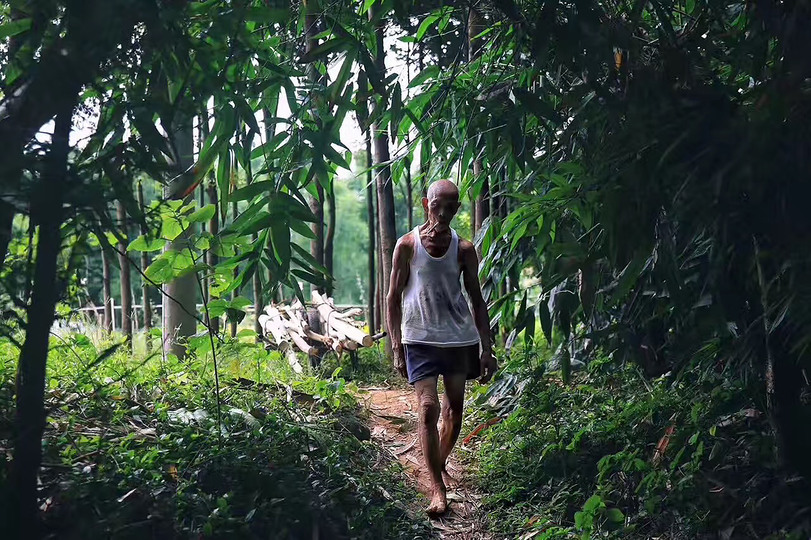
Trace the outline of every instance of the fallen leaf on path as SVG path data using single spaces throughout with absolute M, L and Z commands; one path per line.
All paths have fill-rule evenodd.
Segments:
M 404 447 L 405 448 L 394 450 L 393 453 L 397 456 L 398 456 L 408 451 L 415 446 L 417 439 L 413 439 L 411 443 Z

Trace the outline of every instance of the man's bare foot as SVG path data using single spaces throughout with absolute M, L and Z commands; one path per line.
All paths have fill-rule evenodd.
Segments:
M 445 513 L 447 507 L 446 490 L 444 488 L 434 488 L 432 498 L 430 503 L 426 510 L 429 516 L 438 516 Z

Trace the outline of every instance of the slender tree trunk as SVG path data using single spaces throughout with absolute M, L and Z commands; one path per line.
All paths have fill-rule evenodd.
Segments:
M 103 296 L 104 314 L 103 321 L 104 329 L 109 333 L 113 331 L 113 317 L 114 315 L 112 306 L 111 283 L 111 268 L 110 255 L 107 249 L 102 248 L 101 255 L 102 255 L 103 287 L 102 292 Z
M 219 233 L 219 212 L 217 188 L 215 179 L 212 175 L 209 179 L 207 190 L 209 203 L 213 205 L 216 210 L 209 223 L 209 233 L 215 238 Z M 207 264 L 213 268 L 217 266 L 218 258 L 212 249 L 207 252 Z M 220 328 L 220 321 L 219 317 L 215 317 L 208 321 L 212 332 L 218 335 Z M 210 288 L 209 290 L 209 298 L 211 297 Z M 211 286 L 211 281 L 206 285 Z
M 152 314 L 151 305 L 149 299 L 149 285 L 146 279 L 141 278 L 142 290 L 141 290 L 143 310 L 143 326 L 145 333 L 145 340 L 147 352 L 151 351 L 151 340 L 150 333 L 152 326 Z M 145 215 L 145 207 L 143 190 L 143 186 L 141 182 L 138 182 L 137 191 L 138 202 L 142 215 Z M 141 252 L 141 270 L 145 271 L 149 264 L 149 256 L 147 251 Z M 140 227 L 140 232 L 143 236 L 147 233 L 146 224 L 142 223 Z
M 408 231 L 412 230 L 414 226 L 413 221 L 413 190 L 410 167 L 410 160 L 406 157 L 405 164 L 405 175 L 407 207 L 407 215 Z
M 37 479 L 41 462 L 42 438 L 45 423 L 44 398 L 46 368 L 49 346 L 49 337 L 59 293 L 57 285 L 57 258 L 61 248 L 62 199 L 66 189 L 65 182 L 69 149 L 69 139 L 72 123 L 72 105 L 66 107 L 58 113 L 46 168 L 39 189 L 32 226 L 39 225 L 39 230 L 32 296 L 28 309 L 25 341 L 20 352 L 16 384 L 16 398 L 14 456 L 11 474 L 11 538 L 39 538 Z
M 253 273 L 252 279 L 252 283 L 254 298 L 254 327 L 257 337 L 257 342 L 261 341 L 260 337 L 262 336 L 263 330 L 258 320 L 259 316 L 264 311 L 264 305 L 260 273 L 258 270 Z M 253 234 L 252 239 L 256 242 L 258 238 L 258 234 Z
M 428 159 L 430 158 L 431 150 L 431 143 L 429 137 L 422 137 L 420 145 L 420 174 L 421 178 L 420 183 L 421 198 L 427 198 L 428 177 L 429 167 Z M 424 68 L 424 44 L 422 41 L 418 43 L 418 66 L 419 72 L 422 72 Z M 427 215 L 424 211 L 424 219 L 427 220 Z
M 192 272 L 165 284 L 165 294 L 163 298 L 163 349 L 165 354 L 172 354 L 182 359 L 186 354 L 186 340 L 195 333 L 197 328 L 196 309 L 198 286 L 196 273 Z M 194 151 L 194 133 L 191 118 L 184 118 L 180 124 L 174 126 L 175 132 L 174 140 L 178 155 L 174 164 L 177 171 L 184 171 L 192 166 Z M 188 251 L 192 231 L 188 228 L 165 249 L 176 251 Z M 179 199 L 189 185 L 166 186 L 165 196 L 170 199 Z M 189 194 L 184 202 L 189 203 L 193 196 Z
M 393 191 L 390 167 L 388 163 L 390 159 L 387 130 L 375 122 L 372 126 L 374 150 L 374 160 L 376 167 L 376 180 L 380 237 L 380 252 L 382 260 L 382 302 L 387 298 L 392 265 L 393 253 L 396 240 L 396 229 Z M 377 21 L 376 26 L 376 48 L 375 63 L 381 78 L 385 80 L 386 74 L 384 40 L 384 30 L 382 21 Z M 390 357 L 391 351 L 391 340 L 386 338 L 386 350 Z M 379 106 L 385 106 L 386 96 L 379 96 Z M 369 9 L 370 18 L 374 18 L 374 9 Z
M 473 223 L 473 234 L 474 238 L 479 233 L 485 220 L 490 214 L 489 187 L 488 180 L 484 174 L 481 159 L 478 157 L 480 148 L 478 144 L 474 142 L 474 155 L 476 156 L 473 162 L 473 173 L 476 180 L 481 182 L 481 189 L 475 203 L 475 209 Z M 471 6 L 469 10 L 468 23 L 468 33 L 469 59 L 471 62 L 475 60 L 480 56 L 481 50 L 481 40 L 477 37 L 484 29 L 484 25 L 485 21 L 475 6 Z M 482 253 L 477 249 L 480 259 Z M 479 138 L 474 135 L 474 139 L 476 142 Z
M 118 244 L 119 256 L 121 307 L 122 315 L 121 319 L 122 323 L 121 327 L 129 346 L 132 346 L 133 331 L 132 314 L 132 300 L 131 275 L 129 263 L 129 259 L 126 254 L 128 233 L 126 209 L 121 201 L 116 202 L 119 226 L 126 241 Z
M 234 320 L 229 320 L 229 334 L 231 338 L 235 338 L 237 333 L 237 322 Z M 232 201 L 232 220 L 235 220 L 237 217 L 238 209 L 238 205 L 236 201 Z M 238 277 L 240 269 L 238 264 L 234 269 L 233 274 L 234 280 Z M 231 295 L 231 300 L 234 300 L 236 297 L 236 292 L 232 290 Z
M 316 184 L 316 197 L 309 196 L 308 203 L 317 220 L 311 226 L 315 238 L 311 240 L 311 255 L 321 266 L 325 266 L 325 252 L 324 237 L 325 233 L 324 220 L 324 204 L 325 196 L 324 189 L 318 179 L 313 179 Z M 310 54 L 318 45 L 318 41 L 315 37 L 318 33 L 318 0 L 303 0 L 302 3 L 305 10 L 305 34 L 306 40 L 305 53 Z M 319 74 L 314 62 L 310 62 L 307 66 L 307 75 L 310 82 L 314 84 L 319 80 Z M 313 108 L 312 113 L 317 125 L 321 126 L 320 120 Z M 319 292 L 324 292 L 322 287 L 318 287 Z
M 336 205 L 334 185 L 335 180 L 334 177 L 330 184 L 326 199 L 327 205 L 327 226 L 324 247 L 324 265 L 330 277 L 326 287 L 327 296 L 332 296 L 333 292 L 334 263 L 333 259 L 335 231 L 336 227 Z
M 0 200 L 0 267 L 2 267 L 5 261 L 5 258 L 12 235 L 13 226 L 13 222 L 15 214 L 14 207 L 10 204 L 4 201 Z
M 367 262 L 368 270 L 368 278 L 367 289 L 368 293 L 367 304 L 367 312 L 368 324 L 370 332 L 374 332 L 378 329 L 376 322 L 380 320 L 376 317 L 375 308 L 377 292 L 376 283 L 376 268 L 375 264 L 376 252 L 376 245 L 375 192 L 372 181 L 372 169 L 371 138 L 368 126 L 365 132 L 366 158 L 367 173 L 366 178 L 367 218 L 368 226 L 369 245 Z
M 269 107 L 263 109 L 263 113 L 265 136 L 265 142 L 270 141 L 275 135 L 276 123 L 273 119 L 276 115 L 278 111 L 278 104 L 279 94 L 277 93 L 270 103 Z M 271 295 L 270 299 L 271 303 L 278 303 L 281 299 L 281 288 L 278 284 L 278 277 L 273 274 L 269 267 L 267 270 L 267 282 L 271 290 Z M 271 212 L 271 203 L 268 203 L 268 208 Z

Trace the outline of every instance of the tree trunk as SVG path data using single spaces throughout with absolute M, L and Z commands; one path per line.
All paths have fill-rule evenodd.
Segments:
M 219 211 L 216 181 L 213 175 L 209 178 L 207 189 L 209 203 L 213 205 L 216 210 L 209 223 L 209 233 L 215 238 L 219 233 Z M 212 268 L 216 267 L 219 259 L 212 249 L 207 252 L 207 264 Z M 207 322 L 213 333 L 218 334 L 220 329 L 220 321 L 219 317 L 215 317 Z M 211 281 L 209 281 L 207 286 L 211 287 Z M 209 291 L 209 299 L 211 296 L 210 289 Z
M 129 259 L 126 254 L 128 242 L 128 233 L 126 209 L 121 201 L 117 201 L 117 215 L 121 232 L 124 238 L 124 242 L 120 242 L 118 246 L 119 255 L 120 283 L 122 322 L 121 327 L 130 348 L 132 345 L 133 332 L 132 315 L 132 300 L 131 275 L 129 263 Z
M 147 280 L 142 278 L 141 282 L 142 286 L 143 326 L 145 333 L 145 340 L 147 352 L 151 351 L 151 340 L 150 333 L 152 326 L 152 314 L 151 305 L 149 299 L 149 284 Z M 145 208 L 142 182 L 138 182 L 137 191 L 138 203 L 143 216 L 145 213 Z M 141 270 L 145 271 L 149 264 L 149 257 L 148 252 L 144 251 L 141 254 Z M 146 224 L 142 223 L 140 227 L 140 232 L 143 236 L 147 233 Z
M 46 367 L 49 347 L 49 338 L 59 293 L 57 285 L 57 258 L 61 248 L 62 197 L 66 190 L 65 181 L 69 148 L 69 139 L 72 123 L 72 105 L 66 106 L 57 115 L 47 165 L 41 182 L 31 226 L 39 225 L 39 230 L 32 296 L 28 311 L 25 341 L 20 352 L 16 384 L 16 400 L 14 454 L 11 475 L 11 510 L 10 514 L 12 538 L 39 538 L 37 479 L 41 461 L 42 435 L 45 424 L 44 398 Z
M 323 187 L 316 177 L 312 179 L 316 184 L 316 197 L 308 196 L 308 203 L 312 212 L 315 216 L 316 220 L 311 226 L 315 238 L 311 240 L 311 255 L 321 266 L 325 266 L 324 239 L 324 204 L 325 196 Z M 318 41 L 315 37 L 318 33 L 317 23 L 318 19 L 318 0 L 303 0 L 302 4 L 305 10 L 305 53 L 310 54 L 318 45 Z M 314 84 L 318 81 L 319 75 L 314 62 L 310 62 L 307 66 L 307 75 L 310 82 Z M 321 123 L 313 108 L 312 113 L 317 124 L 320 128 Z M 323 288 L 316 288 L 323 292 Z
M 107 249 L 102 248 L 101 254 L 102 256 L 103 283 L 103 299 L 104 312 L 103 321 L 104 329 L 109 333 L 113 331 L 113 315 L 111 289 L 111 268 L 110 255 Z
M 427 198 L 428 177 L 429 167 L 428 162 L 431 152 L 431 142 L 429 137 L 423 137 L 420 144 L 420 174 L 421 178 L 420 183 L 420 192 L 422 198 Z M 424 68 L 424 45 L 422 41 L 418 43 L 418 69 L 421 74 Z M 424 219 L 427 220 L 427 215 L 424 211 Z
M 259 322 L 259 316 L 263 313 L 264 307 L 260 274 L 258 270 L 253 273 L 252 280 L 252 284 L 254 299 L 254 327 L 257 337 L 257 342 L 261 342 L 260 338 L 264 332 Z M 258 234 L 253 234 L 252 237 L 255 243 L 258 238 Z
M 480 148 L 478 144 L 474 142 L 474 150 L 473 173 L 475 179 L 481 182 L 481 188 L 478 196 L 475 202 L 475 207 L 473 223 L 473 238 L 479 233 L 485 220 L 490 215 L 489 187 L 487 178 L 483 173 L 482 160 L 478 157 Z M 481 40 L 477 37 L 484 29 L 484 25 L 485 21 L 475 6 L 471 6 L 469 10 L 468 23 L 468 31 L 469 61 L 474 61 L 480 56 L 481 50 Z M 479 257 L 481 260 L 481 251 L 477 248 Z M 474 140 L 478 142 L 478 137 L 474 135 Z
M 163 350 L 165 354 L 172 354 L 182 359 L 186 354 L 186 340 L 196 332 L 197 274 L 191 272 L 166 284 L 164 289 L 166 293 L 163 298 Z M 185 118 L 175 127 L 174 141 L 177 154 L 174 165 L 177 172 L 186 171 L 192 165 L 194 152 L 194 133 L 191 118 Z M 176 251 L 189 250 L 191 230 L 187 229 L 168 245 L 166 249 Z M 188 185 L 170 185 L 165 188 L 165 196 L 170 199 L 179 200 Z M 184 201 L 187 205 L 192 199 L 193 195 L 188 195 Z
M 237 322 L 234 320 L 229 320 L 229 334 L 231 338 L 235 338 L 237 333 Z M 232 201 L 232 220 L 235 220 L 237 217 L 238 209 L 238 205 L 236 201 Z M 240 269 L 238 264 L 236 265 L 233 271 L 233 276 L 235 280 L 238 277 Z M 236 297 L 236 291 L 231 291 L 231 300 L 234 300 Z
M 0 200 L 0 267 L 2 267 L 5 261 L 5 258 L 12 235 L 13 226 L 13 222 L 15 214 L 14 207 L 10 204 L 4 201 Z
M 332 296 L 333 291 L 334 263 L 333 259 L 336 222 L 336 206 L 334 184 L 335 180 L 334 177 L 330 184 L 326 199 L 327 205 L 327 226 L 324 247 L 324 265 L 330 277 L 325 288 L 328 296 Z
M 372 183 L 372 167 L 371 138 L 368 126 L 365 131 L 366 160 L 367 172 L 366 179 L 367 183 L 366 188 L 368 233 L 369 247 L 367 257 L 368 274 L 367 293 L 367 317 L 370 334 L 376 332 L 378 327 L 375 323 L 380 320 L 376 316 L 375 309 L 377 292 L 376 283 L 376 242 L 375 190 Z
M 407 217 L 408 229 L 409 231 L 414 228 L 413 221 L 413 190 L 410 166 L 410 159 L 406 158 L 405 161 L 405 179 L 407 210 Z
M 381 300 L 385 302 L 389 287 L 389 278 L 391 274 L 393 254 L 396 238 L 395 212 L 393 190 L 389 163 L 390 158 L 387 131 L 376 122 L 371 126 L 374 134 L 374 162 L 377 167 L 376 174 L 376 180 L 380 237 L 380 255 L 382 259 L 382 274 Z M 385 81 L 386 74 L 384 40 L 384 31 L 382 20 L 376 22 L 376 46 L 375 63 L 381 78 Z M 386 338 L 386 350 L 390 357 L 391 351 L 391 340 Z M 386 96 L 379 96 L 379 106 L 385 107 Z M 370 19 L 374 19 L 374 9 L 369 10 Z

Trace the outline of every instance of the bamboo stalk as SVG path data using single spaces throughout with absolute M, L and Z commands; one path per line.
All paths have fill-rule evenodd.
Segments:
M 312 295 L 315 306 L 326 326 L 350 339 L 359 343 L 366 347 L 372 346 L 374 342 L 371 337 L 350 323 L 335 316 L 338 312 L 330 304 L 329 299 L 321 296 L 317 291 L 313 291 Z
M 286 354 L 288 362 L 293 369 L 295 373 L 299 374 L 303 372 L 303 369 L 298 360 L 295 353 L 292 349 L 288 349 Z
M 289 331 L 288 334 L 298 348 L 309 356 L 315 356 L 317 352 L 316 348 L 309 345 L 302 335 L 297 332 L 293 331 Z

